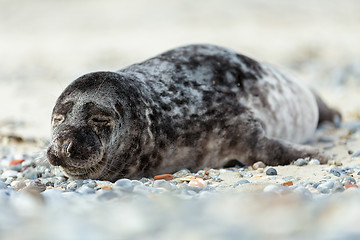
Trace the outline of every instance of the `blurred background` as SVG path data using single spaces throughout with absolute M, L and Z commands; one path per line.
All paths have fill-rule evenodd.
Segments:
M 117 70 L 133 63 L 141 61 L 174 47 L 192 43 L 209 43 L 221 45 L 295 74 L 322 94 L 329 103 L 341 109 L 346 119 L 359 118 L 360 108 L 359 94 L 360 76 L 360 0 L 305 0 L 299 1 L 277 0 L 179 0 L 175 1 L 157 0 L 135 0 L 131 1 L 113 0 L 98 1 L 92 0 L 0 0 L 0 134 L 12 134 L 28 137 L 39 137 L 48 139 L 50 135 L 50 119 L 52 108 L 61 91 L 72 81 L 83 74 L 99 70 Z

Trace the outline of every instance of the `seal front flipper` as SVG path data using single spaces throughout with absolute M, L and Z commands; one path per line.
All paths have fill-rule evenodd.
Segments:
M 303 145 L 295 144 L 285 141 L 279 139 L 275 139 L 264 137 L 257 142 L 256 146 L 256 150 L 248 157 L 252 164 L 258 161 L 263 161 L 267 165 L 273 166 L 280 165 L 286 165 L 291 163 L 299 158 L 304 158 L 308 157 L 312 158 L 317 159 L 323 164 L 327 163 L 329 159 L 327 155 L 322 153 L 318 150 L 312 147 Z

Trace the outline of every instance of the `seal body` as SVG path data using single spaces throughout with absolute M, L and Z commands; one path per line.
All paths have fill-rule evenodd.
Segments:
M 299 82 L 284 75 L 272 67 L 258 62 L 229 49 L 211 45 L 191 45 L 171 50 L 141 63 L 132 65 L 115 72 L 96 72 L 87 74 L 77 79 L 68 86 L 57 100 L 52 116 L 53 138 L 47 152 L 49 163 L 61 166 L 69 177 L 101 179 L 113 181 L 120 178 L 131 178 L 150 177 L 156 174 L 173 172 L 181 168 L 187 168 L 193 171 L 207 167 L 222 167 L 229 161 L 235 159 L 246 165 L 261 161 L 268 165 L 285 165 L 300 157 L 313 157 L 325 162 L 328 158 L 315 149 L 307 146 L 299 145 L 312 136 L 320 120 L 331 120 L 339 114 L 328 107 L 308 89 Z M 323 104 L 321 108 L 317 107 L 319 100 Z

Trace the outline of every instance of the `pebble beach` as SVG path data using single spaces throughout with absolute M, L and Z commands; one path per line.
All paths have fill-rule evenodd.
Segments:
M 0 30 L 3 34 L 0 52 L 4 57 L 0 65 L 0 239 L 184 239 L 360 239 L 360 230 L 357 224 L 360 219 L 360 68 L 360 19 L 358 15 L 360 4 L 356 1 L 305 1 L 300 4 L 279 0 L 271 4 L 263 0 L 249 1 L 225 1 L 220 6 L 214 1 L 181 1 L 174 3 L 158 0 L 151 4 L 143 0 L 130 3 L 112 0 L 105 3 L 76 1 L 49 1 L 31 0 L 26 2 L 18 1 L 0 1 Z M 218 169 L 207 168 L 194 173 L 184 168 L 177 172 L 140 179 L 120 179 L 115 182 L 81 179 L 76 180 L 67 178 L 60 168 L 51 167 L 47 162 L 45 154 L 50 138 L 50 115 L 56 99 L 72 80 L 85 73 L 100 70 L 115 70 L 147 58 L 173 47 L 196 42 L 208 42 L 228 47 L 274 65 L 300 78 L 322 96 L 328 104 L 340 110 L 344 119 L 339 129 L 330 124 L 322 124 L 307 144 L 315 147 L 332 157 L 327 164 L 322 164 L 316 159 L 298 159 L 288 166 L 266 166 L 261 161 L 252 165 Z

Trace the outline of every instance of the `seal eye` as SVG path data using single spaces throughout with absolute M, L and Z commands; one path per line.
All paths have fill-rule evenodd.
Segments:
M 109 126 L 111 123 L 111 118 L 107 116 L 103 116 L 97 115 L 96 116 L 92 116 L 89 120 L 89 123 L 96 126 Z
M 63 122 L 65 120 L 65 116 L 63 115 L 57 114 L 53 116 L 52 123 L 53 126 L 56 126 Z

